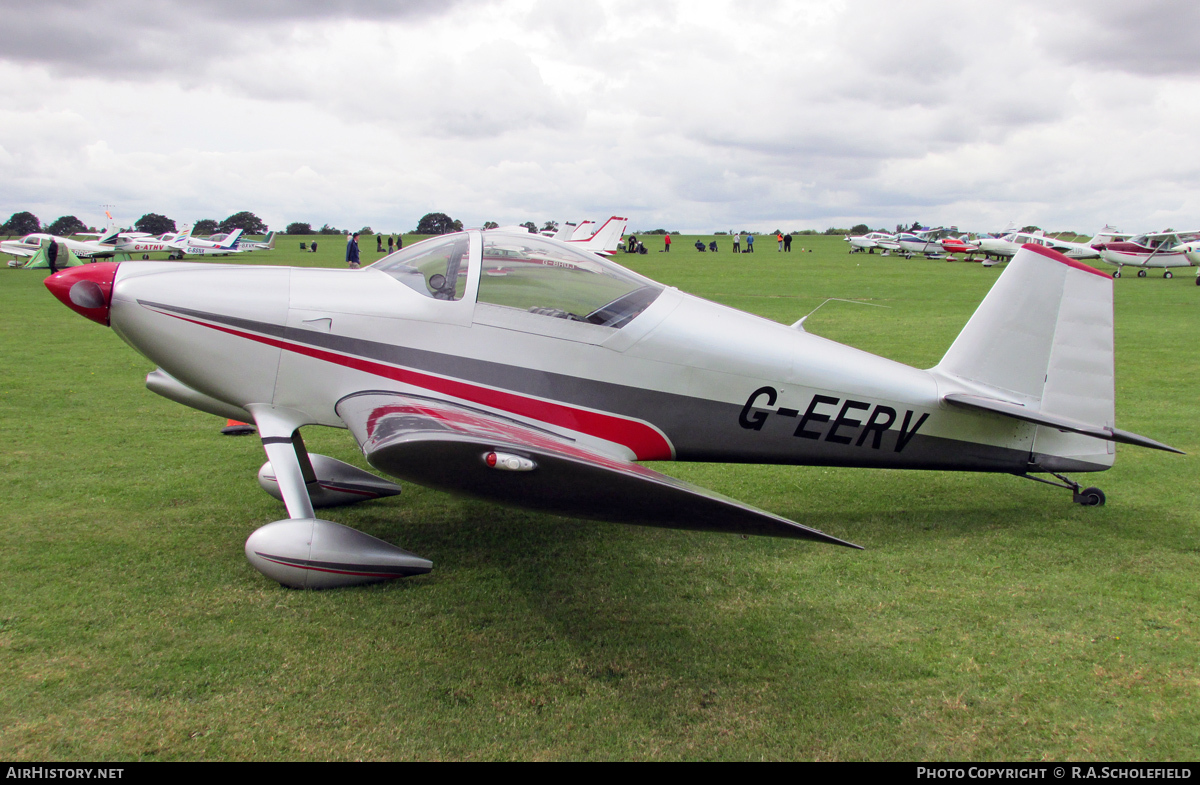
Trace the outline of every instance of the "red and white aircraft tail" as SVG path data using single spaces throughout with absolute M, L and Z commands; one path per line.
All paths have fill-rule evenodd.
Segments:
M 627 218 L 612 216 L 592 234 L 584 239 L 573 239 L 568 242 L 590 252 L 606 256 L 611 256 L 616 252 L 628 222 Z M 580 226 L 590 225 L 590 222 L 584 222 Z M 574 235 L 579 236 L 579 228 Z
M 943 401 L 954 406 L 994 413 L 1039 425 L 1029 438 L 1030 463 L 1043 471 L 1062 471 L 1081 462 L 1103 466 L 1113 465 L 1115 441 L 1162 449 L 1165 445 L 1115 428 L 1113 313 L 1112 276 L 1042 246 L 1026 244 L 1015 256 L 933 372 Z
M 584 220 L 574 227 L 572 232 L 569 237 L 561 239 L 582 241 L 588 239 L 595 233 L 597 224 L 593 221 Z

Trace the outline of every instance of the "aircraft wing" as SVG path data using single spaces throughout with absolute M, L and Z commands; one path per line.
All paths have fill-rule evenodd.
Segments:
M 33 256 L 38 249 L 29 249 L 16 244 L 12 245 L 5 243 L 0 248 L 0 252 L 16 257 L 22 257 L 27 258 Z
M 483 410 L 433 399 L 389 392 L 363 392 L 346 397 L 337 403 L 338 414 L 352 431 L 369 463 L 384 472 L 425 486 L 523 508 L 582 518 L 672 528 L 807 539 L 858 548 L 853 544 L 663 474 L 559 434 Z

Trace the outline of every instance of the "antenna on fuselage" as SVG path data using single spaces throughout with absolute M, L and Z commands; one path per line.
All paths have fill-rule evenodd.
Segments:
M 831 301 L 836 301 L 869 306 L 886 308 L 890 307 L 879 304 L 841 298 L 828 298 L 799 320 L 791 325 L 790 327 L 801 331 L 805 331 L 803 325 L 805 321 L 824 305 Z

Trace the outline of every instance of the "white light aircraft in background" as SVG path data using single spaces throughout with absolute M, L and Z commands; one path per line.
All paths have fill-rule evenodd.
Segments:
M 173 241 L 169 245 L 179 253 L 184 255 L 205 256 L 222 256 L 244 252 L 238 248 L 238 242 L 243 232 L 243 229 L 236 229 L 221 240 L 203 239 L 192 236 L 189 229 L 187 235 Z
M 929 258 L 940 258 L 943 252 L 941 243 L 942 239 L 953 234 L 958 231 L 956 227 L 920 229 L 897 233 L 895 239 L 899 246 L 900 251 L 908 258 L 918 254 L 922 254 Z
M 1142 234 L 1126 240 L 1115 240 L 1097 244 L 1100 258 L 1107 263 L 1117 267 L 1114 277 L 1121 278 L 1123 266 L 1138 267 L 1137 277 L 1146 277 L 1148 269 L 1164 269 L 1163 278 L 1173 278 L 1172 268 L 1197 266 L 1198 260 L 1187 253 L 1200 237 L 1200 231 L 1181 231 L 1167 230 L 1162 232 Z
M 275 249 L 275 232 L 269 232 L 263 241 L 257 241 L 242 239 L 237 240 L 235 246 L 238 252 L 250 252 Z M 206 238 L 210 241 L 220 243 L 225 241 L 230 236 L 226 233 L 219 233 Z
M 861 252 L 865 252 L 873 254 L 875 249 L 882 247 L 880 242 L 894 240 L 896 236 L 883 232 L 871 232 L 864 235 L 856 236 L 848 235 L 843 239 L 850 244 L 851 248 L 850 253 Z
M 95 240 L 79 240 L 69 237 L 63 237 L 45 233 L 32 233 L 23 237 L 19 240 L 0 242 L 0 251 L 18 257 L 30 257 L 43 246 L 55 241 L 70 249 L 77 257 L 94 259 L 111 258 L 121 252 L 117 247 L 118 230 L 114 227 L 103 233 Z
M 1005 235 L 992 237 L 980 237 L 979 242 L 981 250 L 989 257 L 1010 258 L 1024 245 L 1033 244 L 1049 248 L 1074 259 L 1093 259 L 1100 258 L 1099 245 L 1121 238 L 1129 237 L 1130 235 L 1112 230 L 1107 226 L 1086 242 L 1075 242 L 1047 236 L 1040 230 L 1029 232 L 1012 232 Z

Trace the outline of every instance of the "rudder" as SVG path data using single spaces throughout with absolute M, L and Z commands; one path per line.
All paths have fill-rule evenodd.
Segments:
M 1110 429 L 1115 426 L 1114 361 L 1112 276 L 1041 246 L 1026 245 L 1017 253 L 933 372 L 975 393 L 1017 403 L 1027 410 Z M 1058 471 L 1112 466 L 1114 456 L 1113 442 L 1038 424 L 1030 456 L 1031 470 Z

